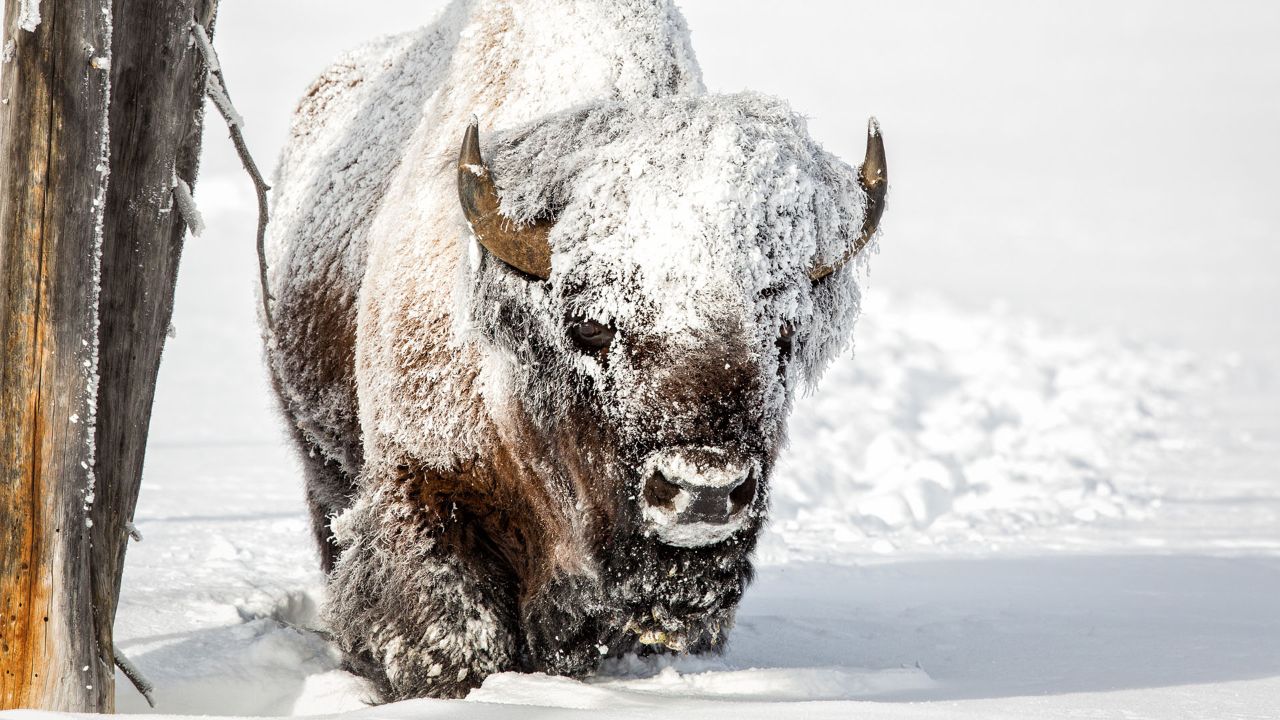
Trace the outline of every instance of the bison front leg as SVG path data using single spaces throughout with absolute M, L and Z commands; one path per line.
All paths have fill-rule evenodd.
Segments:
M 598 579 L 593 575 L 556 572 L 525 599 L 521 606 L 521 621 L 525 641 L 522 663 L 526 670 L 575 677 L 581 677 L 595 672 L 609 648 L 601 642 L 606 630 L 607 611 Z
M 484 559 L 460 553 L 410 504 L 395 500 L 395 489 L 387 489 L 357 503 L 335 522 L 335 532 L 343 550 L 329 578 L 326 618 L 335 640 L 344 651 L 349 668 L 375 682 L 385 702 L 416 697 L 460 698 L 493 673 L 516 669 L 518 655 L 516 602 L 500 570 L 485 565 Z

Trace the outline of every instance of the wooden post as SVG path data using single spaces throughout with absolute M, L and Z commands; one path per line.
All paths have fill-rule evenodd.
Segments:
M 97 644 L 102 662 L 111 663 L 112 633 L 128 539 L 127 525 L 132 519 L 139 491 L 156 379 L 173 312 L 174 291 L 186 227 L 171 195 L 176 177 L 195 187 L 202 136 L 206 68 L 198 46 L 191 42 L 190 24 L 197 19 L 211 31 L 217 0 L 114 0 L 115 24 L 111 125 L 111 181 L 106 205 L 101 298 L 99 305 L 100 337 L 96 475 L 99 489 L 91 514 L 95 532 L 91 577 Z
M 91 538 L 88 509 L 94 499 L 93 442 L 96 385 L 99 218 L 104 181 L 109 84 L 110 6 L 99 2 L 6 2 L 6 61 L 0 73 L 0 159 L 0 382 L 0 708 L 24 706 L 76 711 L 95 710 L 108 703 L 110 667 L 101 667 L 93 640 L 89 561 Z
M 197 48 L 187 40 L 193 18 L 211 24 L 217 0 L 11 0 L 5 3 L 3 64 L 0 68 L 0 345 L 0 709 L 27 707 L 67 711 L 112 711 L 114 704 L 112 634 L 126 539 L 125 526 L 135 506 L 159 357 L 172 309 L 172 294 L 184 227 L 170 200 L 175 175 L 193 184 L 201 134 L 201 101 L 206 73 Z

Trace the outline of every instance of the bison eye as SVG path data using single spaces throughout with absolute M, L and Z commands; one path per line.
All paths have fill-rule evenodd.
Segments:
M 779 357 L 781 362 L 787 362 L 791 357 L 793 349 L 793 343 L 795 332 L 794 326 L 789 322 L 784 322 L 780 328 L 778 337 L 775 344 L 779 351 Z
M 582 320 L 571 323 L 570 334 L 575 344 L 584 351 L 591 352 L 599 351 L 608 347 L 616 334 L 616 329 L 592 320 Z

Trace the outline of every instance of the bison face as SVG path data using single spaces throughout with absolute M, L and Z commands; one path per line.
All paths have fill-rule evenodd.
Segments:
M 584 479 L 603 478 L 613 496 L 603 501 L 617 508 L 621 529 L 637 530 L 671 546 L 692 547 L 714 544 L 757 528 L 764 507 L 766 480 L 783 438 L 783 409 L 788 401 L 786 360 L 775 347 L 776 336 L 760 332 L 756 323 L 743 323 L 741 303 L 731 313 L 696 289 L 689 300 L 706 302 L 699 311 L 690 303 L 657 302 L 651 297 L 628 316 L 607 314 L 617 284 L 584 289 L 567 299 L 569 347 L 564 368 L 570 400 L 557 421 L 572 427 L 573 436 L 593 439 L 587 447 L 592 466 Z M 613 335 L 607 347 L 595 348 L 580 341 L 584 328 L 608 328 L 603 334 Z M 646 297 L 638 281 L 631 289 L 631 298 Z M 591 429 L 582 427 L 576 418 L 586 418 Z
M 606 103 L 550 117 L 499 137 L 482 159 L 473 127 L 459 170 L 463 206 L 474 234 L 467 299 L 471 322 L 487 357 L 486 396 L 494 419 L 536 459 L 548 491 L 598 541 L 630 537 L 683 549 L 731 544 L 749 547 L 762 523 L 770 474 L 784 440 L 785 419 L 797 386 L 815 380 L 826 362 L 844 344 L 856 315 L 859 295 L 853 272 L 833 272 L 858 249 L 870 198 L 853 170 L 814 144 L 801 121 L 778 101 L 754 95 L 672 98 L 641 105 Z
M 484 301 L 476 306 L 493 311 L 493 317 L 476 319 L 486 330 L 493 386 L 504 390 L 490 394 L 492 414 L 546 461 L 550 482 L 583 513 L 593 537 L 641 534 L 674 547 L 700 547 L 755 533 L 764 509 L 768 476 L 783 440 L 785 413 L 796 378 L 792 348 L 779 330 L 795 321 L 755 320 L 757 310 L 739 286 L 727 295 L 723 276 L 706 288 L 681 287 L 683 300 L 645 291 L 645 265 L 630 268 L 627 278 L 565 276 L 560 283 L 532 281 L 481 255 Z

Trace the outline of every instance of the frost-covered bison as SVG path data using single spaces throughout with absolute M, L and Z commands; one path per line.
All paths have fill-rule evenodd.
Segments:
M 682 17 L 668 2 L 629 0 L 456 1 L 432 27 L 368 45 L 329 68 L 302 100 L 278 173 L 269 251 L 272 320 L 267 355 L 274 382 L 307 467 L 307 491 L 328 584 L 327 619 L 352 668 L 375 680 L 385 698 L 462 695 L 490 673 L 515 669 L 581 676 L 607 658 L 629 652 L 709 652 L 721 648 L 746 584 L 792 397 L 847 341 L 860 302 L 854 260 L 876 231 L 885 185 L 883 149 L 874 125 L 860 172 L 823 150 L 784 103 L 758 94 L 710 95 L 704 91 Z

